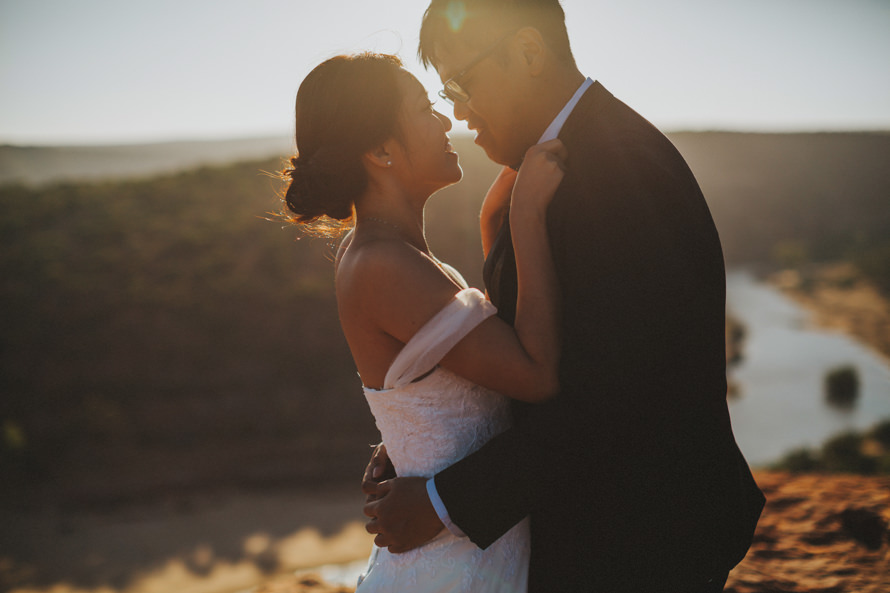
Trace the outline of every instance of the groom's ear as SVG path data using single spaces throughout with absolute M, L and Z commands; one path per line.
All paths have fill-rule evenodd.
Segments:
M 545 66 L 545 59 L 548 48 L 540 32 L 535 27 L 524 27 L 518 31 L 516 35 L 517 49 L 521 58 L 521 62 L 526 68 L 528 73 L 533 76 L 539 75 L 543 70 Z

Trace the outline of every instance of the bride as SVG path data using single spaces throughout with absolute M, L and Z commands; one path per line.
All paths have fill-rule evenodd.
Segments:
M 557 285 L 544 222 L 547 206 L 561 180 L 564 149 L 558 140 L 530 148 L 512 186 L 513 172 L 500 176 L 485 201 L 510 201 L 510 224 L 517 260 L 519 296 L 514 326 L 503 322 L 481 292 L 468 286 L 458 272 L 432 255 L 424 237 L 423 206 L 435 191 L 459 181 L 463 175 L 446 133 L 452 128 L 448 118 L 434 110 L 422 85 L 392 55 L 368 54 L 334 57 L 315 68 L 301 84 L 296 101 L 296 142 L 298 153 L 284 173 L 289 184 L 285 199 L 291 221 L 330 234 L 335 226 L 354 226 L 341 243 L 336 266 L 336 293 L 341 323 L 390 460 L 399 475 L 428 477 L 469 454 L 510 425 L 507 397 L 535 403 L 554 396 L 558 387 Z M 424 546 L 406 553 L 375 547 L 356 593 L 393 592 L 525 592 L 530 544 L 527 518 L 484 551 L 445 528 Z M 483 225 L 483 245 L 491 245 L 492 228 Z

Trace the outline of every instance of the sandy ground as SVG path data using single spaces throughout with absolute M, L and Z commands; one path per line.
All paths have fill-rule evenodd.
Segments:
M 883 593 L 890 591 L 890 533 L 887 528 L 890 518 L 890 478 L 846 476 L 793 475 L 778 473 L 757 473 L 756 478 L 767 497 L 767 504 L 756 532 L 753 546 L 744 560 L 730 575 L 726 589 L 728 593 Z

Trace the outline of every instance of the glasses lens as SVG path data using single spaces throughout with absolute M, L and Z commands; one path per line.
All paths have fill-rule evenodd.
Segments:
M 449 80 L 445 84 L 440 94 L 442 96 L 453 105 L 454 103 L 459 102 L 463 103 L 469 100 L 469 95 L 458 83 L 453 80 Z

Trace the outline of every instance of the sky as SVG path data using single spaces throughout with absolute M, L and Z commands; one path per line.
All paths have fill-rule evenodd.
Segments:
M 302 79 L 320 61 L 340 53 L 368 50 L 399 54 L 434 97 L 441 83 L 434 72 L 425 72 L 416 59 L 417 33 L 427 0 L 0 0 L 0 144 L 93 144 L 292 135 L 294 97 Z M 750 131 L 890 130 L 890 0 L 563 0 L 572 47 L 580 69 L 665 131 L 714 129 Z M 450 117 L 450 108 L 442 103 L 440 109 Z

